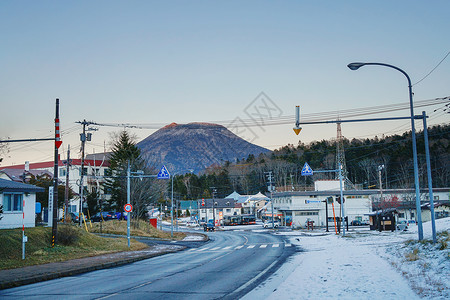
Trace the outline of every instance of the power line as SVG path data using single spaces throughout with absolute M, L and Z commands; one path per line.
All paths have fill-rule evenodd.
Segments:
M 322 112 L 306 114 L 302 114 L 302 122 L 309 122 L 322 121 L 331 119 L 356 117 L 376 114 L 387 113 L 402 110 L 406 110 L 410 108 L 410 102 L 405 102 L 403 103 L 386 105 L 352 109 L 337 112 L 337 111 Z M 270 126 L 291 124 L 295 122 L 295 115 L 289 115 L 276 118 L 266 119 L 256 121 L 253 119 L 242 119 L 242 125 L 236 124 L 242 127 Z M 167 124 L 159 123 L 99 123 L 93 122 L 92 124 L 97 126 L 116 127 L 143 129 L 159 129 Z M 445 97 L 441 98 L 435 98 L 433 99 L 414 101 L 414 108 L 418 108 L 446 103 L 450 100 L 450 97 Z M 208 123 L 218 124 L 226 127 L 234 124 L 234 120 L 226 120 L 224 121 L 209 121 Z
M 441 63 L 450 55 L 450 50 L 439 63 L 426 75 L 421 79 L 412 85 L 413 86 L 414 86 L 422 81 L 428 77 L 434 70 L 438 68 Z

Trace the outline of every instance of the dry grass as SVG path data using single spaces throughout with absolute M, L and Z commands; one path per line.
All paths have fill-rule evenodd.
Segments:
M 419 249 L 417 248 L 416 247 L 413 251 L 405 254 L 405 257 L 407 261 L 417 261 L 419 258 Z
M 149 223 L 142 220 L 132 221 L 130 230 L 132 236 L 140 236 L 156 238 L 165 239 L 171 239 L 171 232 L 162 231 L 153 227 Z M 102 222 L 102 233 L 123 235 L 127 235 L 127 221 L 115 220 L 110 221 Z M 91 232 L 100 233 L 100 223 L 93 223 L 91 228 L 89 225 L 87 229 Z M 185 233 L 177 232 L 173 233 L 175 240 L 182 240 L 186 235 Z
M 63 240 L 62 236 L 65 232 L 76 237 L 75 239 L 69 238 L 71 241 L 67 243 L 67 239 L 63 242 L 68 245 L 57 244 L 52 249 L 51 244 L 51 228 L 45 227 L 26 228 L 25 233 L 28 237 L 28 241 L 26 244 L 26 251 L 25 260 L 22 260 L 22 229 L 8 229 L 0 230 L 0 239 L 3 241 L 0 244 L 0 269 L 9 269 L 32 265 L 42 264 L 98 255 L 108 253 L 132 250 L 140 250 L 148 247 L 148 246 L 135 240 L 131 240 L 131 249 L 129 249 L 125 238 L 105 238 L 86 232 L 85 230 L 72 225 L 66 225 L 58 224 L 58 231 L 61 235 L 61 240 Z

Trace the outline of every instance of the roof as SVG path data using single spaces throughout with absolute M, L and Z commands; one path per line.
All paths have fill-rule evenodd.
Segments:
M 50 172 L 45 170 L 32 170 L 26 171 L 22 169 L 2 169 L 0 172 L 6 174 L 11 180 L 19 182 L 23 182 L 24 176 L 22 175 L 26 174 L 30 174 L 36 177 L 38 176 L 45 175 L 49 176 L 51 179 L 54 175 Z
M 223 208 L 234 208 L 235 206 L 235 200 L 231 198 L 215 198 L 214 201 L 214 208 L 220 209 Z M 203 199 L 199 199 L 199 208 L 203 209 L 206 208 L 213 208 L 213 199 Z M 202 201 L 203 200 L 204 200 L 205 204 L 204 206 L 201 205 Z
M 104 167 L 108 167 L 109 165 L 109 161 L 104 162 L 100 159 L 96 158 L 95 160 L 93 159 L 85 159 L 84 163 L 86 168 L 88 166 Z M 54 161 L 48 161 L 46 162 L 30 163 L 29 166 L 30 171 L 34 169 L 54 168 Z M 0 167 L 0 170 L 7 169 L 17 169 L 24 170 L 25 168 L 25 164 L 22 164 L 18 165 L 6 166 Z M 81 166 L 81 159 L 71 159 L 71 161 L 72 165 Z M 58 160 L 58 166 L 60 167 L 65 166 L 65 161 L 67 160 Z
M 275 198 L 279 197 L 300 196 L 334 196 L 332 195 L 340 196 L 340 190 L 329 190 L 325 191 L 302 191 L 284 192 L 274 193 L 273 196 Z M 352 196 L 375 195 L 380 194 L 380 189 L 365 189 L 363 190 L 343 190 L 343 196 Z M 382 189 L 383 194 L 393 194 L 408 193 L 413 194 L 415 193 L 415 189 Z M 450 188 L 433 188 L 433 192 L 450 192 Z M 422 193 L 428 193 L 428 188 L 421 188 L 420 191 Z
M 44 188 L 35 186 L 33 185 L 26 184 L 13 181 L 10 180 L 0 179 L 0 193 L 9 192 L 28 192 L 33 193 L 40 192 L 44 192 L 45 190 Z

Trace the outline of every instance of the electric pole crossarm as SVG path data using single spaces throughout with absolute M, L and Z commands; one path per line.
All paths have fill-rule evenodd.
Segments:
M 53 141 L 56 139 L 54 138 L 41 138 L 37 139 L 25 139 L 9 140 L 0 140 L 0 143 L 4 143 L 17 142 L 27 142 L 44 141 Z

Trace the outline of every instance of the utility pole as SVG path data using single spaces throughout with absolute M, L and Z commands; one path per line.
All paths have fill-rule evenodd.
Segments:
M 274 215 L 273 198 L 273 181 L 272 183 L 273 178 L 272 171 L 268 171 L 270 172 L 265 172 L 266 175 L 268 180 L 270 195 L 271 195 L 270 200 L 271 198 L 271 207 L 272 223 L 272 227 L 274 230 Z
M 65 199 L 64 218 L 64 223 L 68 222 L 67 221 L 68 206 L 69 192 L 69 172 L 71 163 L 70 156 L 70 145 L 68 145 L 67 157 L 66 166 L 66 175 L 65 194 Z M 81 215 L 79 215 L 79 218 L 81 218 Z
M 382 171 L 384 167 L 384 165 L 379 165 L 378 168 L 379 181 L 380 197 L 380 204 L 382 203 L 383 199 L 382 182 Z
M 56 101 L 55 120 L 55 136 L 54 159 L 54 179 L 53 200 L 52 233 L 52 239 L 51 244 L 53 249 L 56 242 L 57 234 L 57 224 L 58 194 L 58 165 L 59 161 L 58 150 L 62 143 L 60 139 L 59 116 L 59 100 L 57 97 Z
M 80 198 L 79 209 L 79 225 L 82 226 L 82 214 L 84 186 L 84 164 L 85 148 L 85 144 L 86 140 L 89 141 L 91 140 L 91 136 L 90 132 L 86 137 L 86 127 L 94 123 L 92 122 L 84 120 L 81 122 L 76 122 L 83 125 L 83 130 L 81 134 L 80 133 L 81 149 L 82 154 L 81 159 L 81 170 L 80 183 L 79 194 Z
M 212 198 L 213 204 L 212 202 L 213 212 L 213 222 L 214 226 L 216 226 L 215 223 L 216 225 L 215 212 L 215 196 L 217 192 L 217 189 L 215 187 L 211 187 L 212 191 Z

